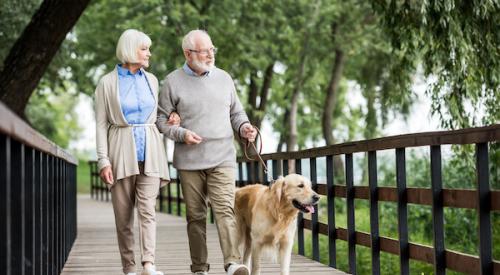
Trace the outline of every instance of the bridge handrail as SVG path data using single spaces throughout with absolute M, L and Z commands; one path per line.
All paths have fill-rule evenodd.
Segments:
M 459 145 L 481 143 L 500 140 L 500 124 L 494 124 L 494 125 L 482 127 L 443 131 L 437 131 L 398 135 L 373 139 L 348 142 L 296 151 L 264 154 L 261 156 L 265 160 L 272 160 L 281 159 L 279 160 L 319 157 L 330 155 L 338 155 L 362 152 L 377 151 L 400 148 L 418 147 L 427 146 L 454 144 Z M 247 162 L 243 157 L 239 157 L 238 161 Z
M 35 130 L 0 102 L 0 221 L 0 269 L 2 274 L 10 275 L 17 274 L 60 274 L 75 241 L 77 232 L 76 189 L 77 159 L 53 143 Z
M 304 228 L 312 231 L 312 258 L 319 261 L 319 234 L 329 236 L 328 249 L 330 266 L 336 267 L 336 255 L 335 240 L 343 240 L 348 242 L 349 273 L 356 274 L 356 256 L 355 247 L 359 245 L 372 248 L 372 274 L 380 274 L 380 251 L 400 256 L 400 274 L 409 274 L 409 259 L 434 265 L 436 274 L 445 274 L 446 268 L 470 274 L 500 274 L 500 262 L 492 258 L 492 248 L 491 211 L 500 211 L 500 190 L 490 190 L 488 163 L 489 143 L 500 141 L 500 123 L 490 126 L 449 131 L 441 131 L 401 135 L 368 140 L 357 141 L 292 152 L 266 154 L 262 157 L 272 169 L 273 178 L 294 171 L 301 174 L 301 161 L 309 158 L 310 174 L 313 187 L 319 194 L 327 196 L 328 202 L 328 224 L 319 222 L 317 210 L 309 220 L 298 214 L 298 253 L 304 256 Z M 441 164 L 441 145 L 459 145 L 475 144 L 477 189 L 447 189 L 442 187 Z M 447 249 L 444 245 L 444 207 L 476 209 L 478 215 L 479 235 L 479 255 L 471 255 Z M 406 186 L 405 149 L 411 147 L 430 147 L 431 171 L 431 188 L 410 188 Z M 409 203 L 420 205 L 431 205 L 435 238 L 438 242 L 431 246 L 410 242 L 408 238 L 407 207 Z M 397 214 L 399 238 L 394 239 L 379 235 L 378 224 L 378 202 L 397 202 L 398 214 Z M 377 152 L 383 150 L 394 150 L 396 154 L 396 187 L 378 187 L 377 182 Z M 270 184 L 264 175 L 262 165 L 255 161 L 249 161 L 240 157 L 238 161 L 239 179 L 236 184 L 241 186 L 258 182 Z M 368 172 L 369 186 L 353 186 L 353 153 L 368 153 Z M 355 230 L 354 207 L 354 199 L 368 200 L 370 205 L 370 233 Z M 347 206 L 347 228 L 342 228 L 335 225 L 334 197 L 345 198 Z M 333 157 L 339 155 L 345 155 L 345 185 L 334 184 L 333 168 L 334 164 Z M 318 182 L 316 160 L 321 157 L 326 157 L 327 170 L 326 182 Z M 244 168 L 246 168 L 246 180 L 244 176 Z
M 10 136 L 10 138 L 17 140 L 24 144 L 64 160 L 75 165 L 78 165 L 78 160 L 68 152 L 61 148 L 31 127 L 30 125 L 20 118 L 6 106 L 4 103 L 0 102 L 0 133 Z

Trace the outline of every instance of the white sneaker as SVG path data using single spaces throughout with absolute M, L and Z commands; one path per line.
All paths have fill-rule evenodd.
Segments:
M 164 273 L 160 271 L 156 271 L 156 267 L 153 265 L 148 268 L 143 269 L 143 270 L 141 274 L 142 275 L 164 275 Z
M 249 269 L 244 265 L 233 263 L 234 264 L 230 264 L 227 270 L 227 275 L 249 275 Z
M 198 272 L 194 272 L 193 275 L 208 275 L 208 272 L 204 271 L 196 271 Z

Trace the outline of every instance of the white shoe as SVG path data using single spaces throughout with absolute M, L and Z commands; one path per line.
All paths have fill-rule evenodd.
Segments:
M 160 271 L 156 271 L 156 267 L 153 265 L 148 268 L 143 269 L 143 270 L 141 274 L 142 275 L 164 275 L 164 273 Z
M 233 263 L 234 264 L 230 264 L 227 270 L 227 275 L 249 275 L 249 269 L 244 265 Z
M 208 275 L 208 272 L 206 271 L 196 271 L 198 272 L 194 272 L 193 275 Z
M 125 275 L 136 275 L 136 273 L 134 272 L 130 272 Z

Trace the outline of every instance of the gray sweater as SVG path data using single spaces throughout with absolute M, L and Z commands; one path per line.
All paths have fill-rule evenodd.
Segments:
M 238 131 L 243 123 L 248 122 L 248 118 L 237 96 L 233 80 L 229 74 L 221 69 L 215 68 L 211 71 L 209 76 L 190 76 L 181 67 L 167 75 L 160 92 L 157 125 L 160 130 L 169 138 L 175 141 L 173 164 L 175 168 L 183 170 L 198 170 L 219 167 L 235 167 L 236 154 L 233 142 L 233 130 Z M 188 145 L 184 143 L 184 137 L 187 129 L 193 131 L 203 139 L 201 143 L 194 145 Z M 167 126 L 168 117 L 175 110 L 181 117 L 181 126 Z

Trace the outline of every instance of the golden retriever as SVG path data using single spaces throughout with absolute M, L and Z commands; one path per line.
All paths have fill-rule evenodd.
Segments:
M 260 258 L 263 253 L 271 253 L 274 259 L 278 258 L 280 263 L 281 275 L 289 275 L 291 255 L 296 228 L 297 212 L 314 213 L 314 206 L 320 198 L 312 189 L 310 180 L 298 174 L 290 174 L 275 181 L 270 187 L 260 184 L 250 185 L 237 190 L 235 198 L 235 210 L 238 232 L 238 246 L 243 249 L 243 260 L 245 265 L 249 266 L 251 258 L 251 275 L 260 275 Z

